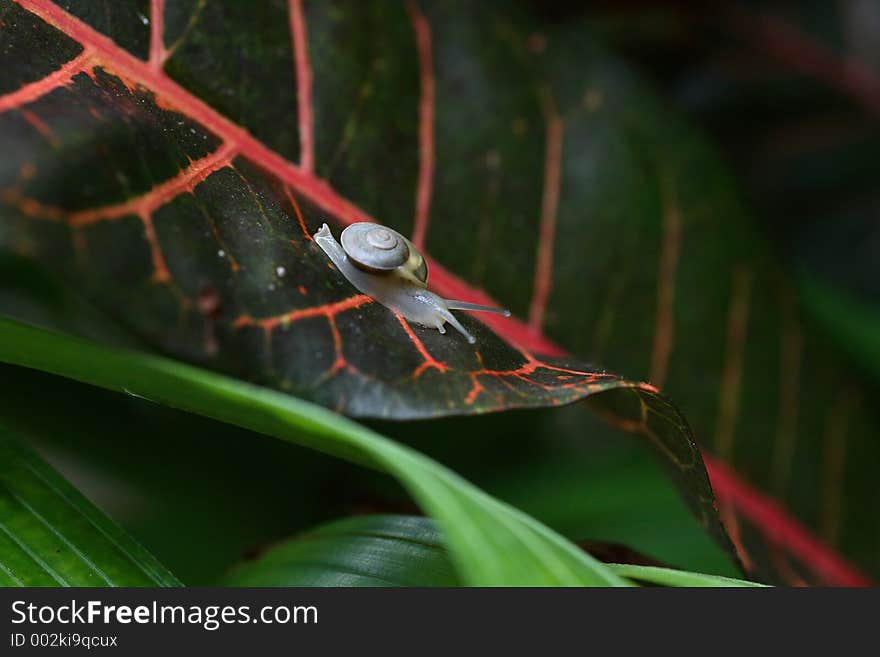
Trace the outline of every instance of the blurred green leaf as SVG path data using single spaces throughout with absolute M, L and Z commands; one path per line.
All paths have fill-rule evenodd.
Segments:
M 679 400 L 704 448 L 735 471 L 740 481 L 778 502 L 763 512 L 784 509 L 812 531 L 800 541 L 766 539 L 781 522 L 770 522 L 762 529 L 719 496 L 725 520 L 757 572 L 775 572 L 780 581 L 834 583 L 835 578 L 821 572 L 824 558 L 841 563 L 850 574 L 838 581 L 867 582 L 880 575 L 880 517 L 874 511 L 880 499 L 876 481 L 880 452 L 880 419 L 873 389 L 877 347 L 871 345 L 871 311 L 860 312 L 846 298 L 877 307 L 880 299 L 880 231 L 877 219 L 876 154 L 880 141 L 877 3 L 769 2 L 733 2 L 720 11 L 711 3 L 693 7 L 670 3 L 657 8 L 675 28 L 646 35 L 627 30 L 625 19 L 604 32 L 694 123 L 710 131 L 737 175 L 736 180 L 695 162 L 680 171 L 681 257 L 676 290 L 676 345 L 664 391 Z M 609 5 L 595 9 L 626 19 L 626 8 Z M 732 191 L 726 204 L 710 191 L 726 187 Z M 610 362 L 627 373 L 618 352 Z M 833 301 L 828 285 L 846 293 Z M 740 187 L 749 207 L 734 201 Z M 626 311 L 617 318 L 632 323 L 634 316 Z M 818 546 L 825 556 L 811 552 L 809 545 Z
M 177 586 L 181 583 L 148 552 L 32 452 L 20 444 L 4 429 L 0 428 L 0 586 Z
M 830 284 L 818 276 L 805 273 L 800 277 L 800 289 L 805 306 L 822 326 L 834 337 L 855 363 L 880 381 L 880 307 L 867 301 L 836 285 Z

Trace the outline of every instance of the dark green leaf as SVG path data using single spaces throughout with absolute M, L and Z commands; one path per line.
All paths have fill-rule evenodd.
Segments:
M 876 379 L 880 380 L 880 311 L 877 306 L 865 300 L 809 274 L 804 274 L 801 279 L 801 290 L 805 305 L 827 331 L 835 337 L 859 367 L 871 373 Z
M 176 586 L 181 583 L 150 554 L 32 452 L 14 440 L 5 429 L 0 428 L 0 586 Z
M 434 523 L 425 518 L 409 516 L 362 516 L 339 521 L 312 530 L 285 542 L 271 547 L 254 559 L 235 568 L 224 581 L 227 585 L 246 586 L 457 586 L 459 582 Z

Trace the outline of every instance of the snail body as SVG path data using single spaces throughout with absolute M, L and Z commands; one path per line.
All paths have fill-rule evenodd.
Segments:
M 406 238 L 389 228 L 369 222 L 359 222 L 346 227 L 341 236 L 341 244 L 334 239 L 326 223 L 314 235 L 314 240 L 352 285 L 359 290 L 408 320 L 444 333 L 447 321 L 471 343 L 476 339 L 467 331 L 450 311 L 454 309 L 491 312 L 509 316 L 509 311 L 464 302 L 443 299 L 427 289 L 428 269 L 423 256 Z

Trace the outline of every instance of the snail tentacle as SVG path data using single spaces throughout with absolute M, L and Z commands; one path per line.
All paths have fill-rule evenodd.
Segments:
M 468 331 L 465 328 L 449 310 L 445 308 L 440 308 L 438 311 L 442 317 L 460 333 L 465 337 L 470 344 L 474 344 L 476 342 L 476 338 Z M 441 324 L 438 328 L 442 334 L 445 332 Z
M 511 314 L 510 310 L 482 305 L 458 300 L 446 300 L 447 307 L 451 310 L 477 311 L 494 313 L 509 317 Z

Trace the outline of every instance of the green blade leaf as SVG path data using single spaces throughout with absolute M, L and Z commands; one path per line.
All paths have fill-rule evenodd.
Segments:
M 762 587 L 766 585 L 745 580 L 652 566 L 647 566 L 628 564 L 606 564 L 618 575 L 642 582 L 664 586 L 685 587 Z
M 453 559 L 465 583 L 476 585 L 620 585 L 625 582 L 559 535 L 528 516 L 486 494 L 452 472 L 411 449 L 402 446 L 332 412 L 295 398 L 162 358 L 115 350 L 0 318 L 0 361 L 39 369 L 235 424 L 388 472 L 399 479 L 425 511 L 437 519 L 447 538 Z
M 224 580 L 224 584 L 243 586 L 454 586 L 460 584 L 436 525 L 430 519 L 412 516 L 370 515 L 343 519 L 326 524 L 271 547 L 254 559 L 236 566 Z
M 5 430 L 0 427 L 0 586 L 177 586 L 181 583 L 146 550 L 99 510 L 35 454 L 17 441 Z

